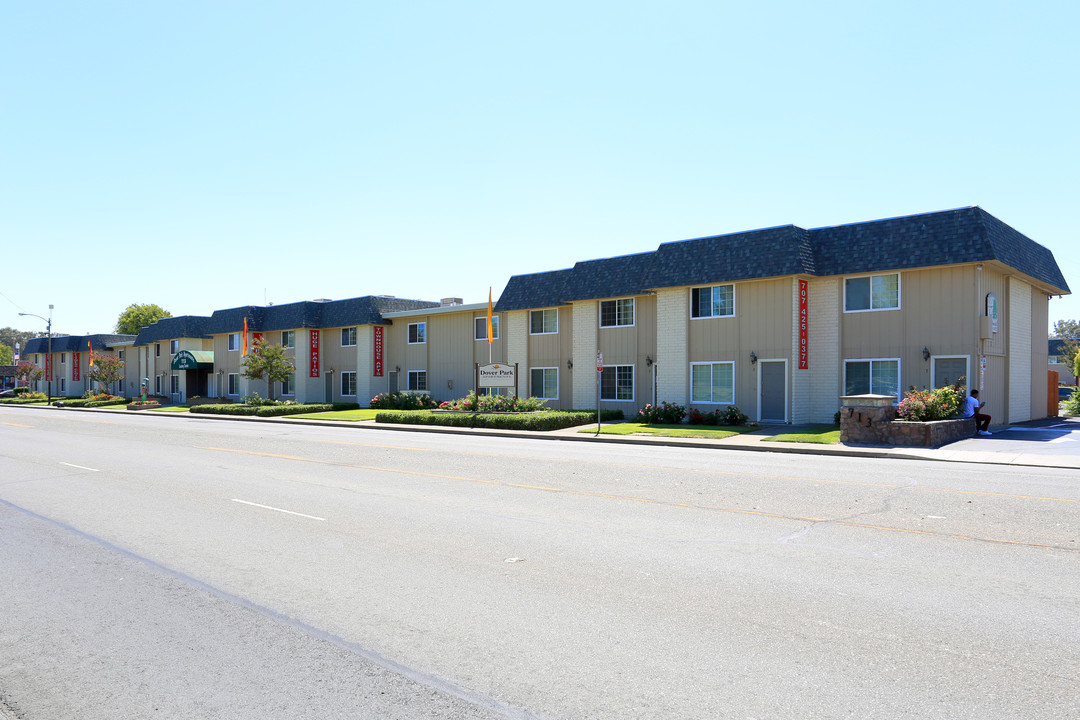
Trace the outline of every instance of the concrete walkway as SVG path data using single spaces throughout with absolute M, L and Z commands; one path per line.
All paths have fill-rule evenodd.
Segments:
M 288 417 L 260 418 L 199 414 L 194 417 L 211 420 L 295 424 L 363 429 L 557 440 L 562 441 L 666 446 L 817 455 L 909 459 L 1035 467 L 1074 468 L 1080 471 L 1080 418 L 1051 418 L 995 428 L 991 437 L 974 437 L 936 448 L 915 448 L 854 444 L 819 444 L 767 441 L 776 435 L 794 433 L 807 426 L 766 426 L 754 431 L 720 439 L 671 438 L 648 435 L 614 435 L 596 434 L 595 425 L 545 432 L 379 424 L 372 421 L 357 422 L 303 419 Z M 91 409 L 57 408 L 23 405 L 48 411 L 87 412 L 127 412 L 123 406 Z M 180 420 L 192 417 L 189 413 L 141 411 L 159 417 L 171 417 Z

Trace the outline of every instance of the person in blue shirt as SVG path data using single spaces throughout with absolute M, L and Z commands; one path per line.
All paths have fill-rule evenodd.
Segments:
M 979 412 L 986 402 L 979 402 L 979 391 L 976 389 L 972 389 L 969 396 L 965 398 L 962 408 L 961 417 L 974 417 L 976 424 L 978 434 L 984 436 L 989 436 L 993 434 L 988 430 L 991 420 L 991 416 Z

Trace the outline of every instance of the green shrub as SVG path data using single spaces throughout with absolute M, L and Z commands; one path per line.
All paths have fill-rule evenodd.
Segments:
M 375 420 L 379 423 L 389 423 L 457 427 L 536 431 L 550 431 L 592 423 L 596 421 L 596 411 L 564 411 L 548 410 L 539 412 L 496 414 L 470 413 L 433 413 L 425 411 L 384 411 L 377 414 Z
M 1072 415 L 1080 415 L 1080 389 L 1075 389 L 1070 395 L 1062 404 L 1065 413 Z
M 546 404 L 547 400 L 534 397 L 520 397 L 509 395 L 477 395 L 475 391 L 471 391 L 465 398 L 444 402 L 439 405 L 439 409 L 466 412 L 532 412 L 544 409 Z
M 233 416 L 247 416 L 270 417 L 317 412 L 325 412 L 335 410 L 354 409 L 359 406 L 355 403 L 339 403 L 335 404 L 327 403 L 297 404 L 298 403 L 266 405 L 264 404 L 256 405 L 233 403 L 227 404 L 211 404 L 194 406 L 190 409 L 190 413 L 199 414 L 209 414 Z
M 375 396 L 369 403 L 369 407 L 375 409 L 398 410 L 418 410 L 436 407 L 436 403 L 429 394 L 404 393 L 399 391 L 390 393 L 383 393 Z
M 922 422 L 944 420 L 956 416 L 966 395 L 966 388 L 960 383 L 964 381 L 962 377 L 958 384 L 935 389 L 931 391 L 910 389 L 897 407 L 897 415 L 900 419 L 915 422 Z
M 638 411 L 634 421 L 649 424 L 680 424 L 687 415 L 686 407 L 665 401 L 658 405 L 648 404 Z
M 128 399 L 109 395 L 103 396 L 97 395 L 85 398 L 67 399 L 53 403 L 59 406 L 77 408 L 90 408 L 121 405 L 128 404 Z

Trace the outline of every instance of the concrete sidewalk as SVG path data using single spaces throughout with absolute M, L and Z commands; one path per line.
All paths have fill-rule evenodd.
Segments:
M 1020 466 L 1080 469 L 1080 418 L 1054 418 L 995 428 L 992 437 L 975 437 L 936 448 L 918 448 L 855 444 L 821 444 L 767 441 L 777 435 L 797 432 L 806 426 L 783 425 L 762 427 L 754 431 L 719 439 L 675 438 L 646 435 L 614 435 L 596 434 L 596 424 L 546 432 L 463 428 L 421 425 L 378 424 L 373 421 L 349 421 L 302 419 L 287 416 L 268 418 L 200 414 L 193 416 L 185 412 L 140 411 L 157 417 L 190 418 L 224 421 L 327 426 L 358 429 L 433 433 L 566 441 L 715 449 L 815 455 L 819 456 L 892 458 Z M 103 413 L 128 412 L 123 406 L 87 409 L 22 406 L 55 411 Z

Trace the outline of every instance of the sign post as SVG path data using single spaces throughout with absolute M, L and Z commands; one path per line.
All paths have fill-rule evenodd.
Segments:
M 597 359 L 596 363 L 597 367 L 597 421 L 598 425 L 597 430 L 597 434 L 600 434 L 601 424 L 601 410 L 600 406 L 603 362 L 603 357 L 601 352 L 597 352 Z

